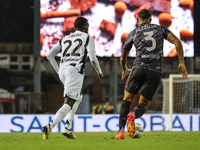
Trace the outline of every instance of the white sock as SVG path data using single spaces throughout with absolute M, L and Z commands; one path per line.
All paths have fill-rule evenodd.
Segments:
M 53 119 L 53 124 L 50 123 L 50 129 L 51 131 L 53 127 L 54 127 L 65 118 L 66 115 L 70 112 L 71 108 L 68 104 L 63 104 L 63 105 L 57 112 Z
M 82 95 L 80 95 L 78 99 L 74 104 L 71 110 L 67 115 L 66 120 L 67 124 L 65 124 L 65 128 L 66 126 L 69 131 L 71 129 L 71 125 L 75 115 L 77 109 L 79 105 L 82 100 Z

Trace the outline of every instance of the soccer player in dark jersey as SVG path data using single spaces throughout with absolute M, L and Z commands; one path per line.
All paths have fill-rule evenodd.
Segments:
M 138 24 L 138 27 L 131 31 L 128 35 L 124 44 L 122 54 L 120 58 L 120 62 L 122 69 L 122 80 L 129 74 L 128 78 L 125 85 L 124 96 L 122 104 L 121 104 L 119 120 L 119 131 L 115 139 L 125 139 L 124 130 L 127 119 L 129 123 L 127 131 L 129 136 L 132 137 L 135 132 L 135 120 L 143 115 L 149 106 L 154 95 L 156 91 L 160 81 L 162 73 L 163 46 L 164 39 L 168 40 L 170 43 L 175 44 L 179 62 L 178 69 L 182 74 L 182 78 L 187 78 L 187 71 L 184 63 L 183 48 L 181 43 L 179 39 L 170 31 L 166 28 L 155 24 L 151 24 L 151 13 L 148 9 L 144 9 L 139 12 L 137 20 Z M 127 68 L 127 57 L 134 43 L 136 50 L 136 58 L 133 64 L 132 70 Z M 139 91 L 140 96 L 139 100 L 138 105 L 134 108 L 133 113 L 129 113 L 129 109 L 132 101 L 134 97 Z

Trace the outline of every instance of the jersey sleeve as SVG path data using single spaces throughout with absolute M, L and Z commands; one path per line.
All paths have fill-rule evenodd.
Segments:
M 171 31 L 165 27 L 161 26 L 161 29 L 164 34 L 164 38 L 167 39 L 167 36 Z
M 97 74 L 102 74 L 101 68 L 100 67 L 99 62 L 96 56 L 96 53 L 94 51 L 90 51 L 89 53 L 88 51 L 88 55 L 91 63 L 95 70 L 96 70 Z
M 57 73 L 58 73 L 59 67 L 55 59 L 55 57 L 60 51 L 61 53 L 61 40 L 58 40 L 60 41 L 56 44 L 48 51 L 46 56 L 49 61 L 54 68 Z
M 93 39 L 92 36 L 88 35 L 87 39 L 86 40 L 86 47 L 88 52 L 93 51 L 95 52 L 95 44 Z
M 130 51 L 133 45 L 133 32 L 130 32 L 127 37 L 125 41 L 125 43 L 123 47 L 123 50 Z
M 102 73 L 98 60 L 96 56 L 95 45 L 94 41 L 92 37 L 93 36 L 88 35 L 88 36 L 86 40 L 86 46 L 89 58 L 92 65 L 98 74 L 102 74 Z

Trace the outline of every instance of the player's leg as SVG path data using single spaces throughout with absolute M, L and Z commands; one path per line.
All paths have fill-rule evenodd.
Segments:
M 136 105 L 137 106 L 138 105 L 140 97 L 140 94 L 138 93 L 135 95 L 134 96 L 131 102 L 130 111 L 134 109 Z
M 71 66 L 68 67 L 63 69 L 60 69 L 59 72 L 59 77 L 62 82 L 64 85 L 64 103 L 62 107 L 58 110 L 53 119 L 48 125 L 44 126 L 43 139 L 48 139 L 48 134 L 59 122 L 63 120 L 73 107 L 74 104 L 78 98 L 79 97 L 82 85 L 82 82 L 79 81 L 84 79 L 83 78 L 84 76 L 78 73 L 78 71 L 75 67 Z
M 119 123 L 119 128 L 120 130 L 124 130 L 126 124 L 127 116 L 130 110 L 131 100 L 133 99 L 134 95 L 126 91 L 124 91 L 124 96 L 121 106 L 120 110 Z
M 124 91 L 124 97 L 121 105 L 119 119 L 119 131 L 117 135 L 116 134 L 116 139 L 124 139 L 125 137 L 124 132 L 127 119 L 127 116 L 130 110 L 131 101 L 134 95 L 130 93 L 129 93 L 126 91 Z
M 134 95 L 126 91 L 124 91 L 124 97 L 121 105 L 119 119 L 119 131 L 116 137 L 116 139 L 124 139 L 125 137 L 124 132 L 127 119 L 127 116 L 130 110 L 130 108 L 131 102 L 134 96 Z
M 73 106 L 76 101 L 77 100 L 74 100 L 68 97 L 67 96 L 64 100 L 64 104 L 63 105 L 57 112 L 52 121 L 53 125 L 53 126 L 50 127 L 50 130 L 65 118 L 67 114 L 72 110 L 70 109 L 74 107 Z
M 128 78 L 126 82 L 124 93 L 124 96 L 123 101 L 121 105 L 120 111 L 119 122 L 119 132 L 116 137 L 116 139 L 121 139 L 125 138 L 124 136 L 120 136 L 120 132 L 123 135 L 127 119 L 127 116 L 130 110 L 130 108 L 131 102 L 134 97 L 138 92 L 139 88 L 140 90 L 140 85 L 143 80 L 142 79 L 141 73 L 141 69 L 132 69 L 130 73 L 129 74 Z M 123 138 L 120 138 L 121 137 Z
M 43 128 L 43 137 L 41 138 L 45 139 L 48 139 L 48 135 L 51 130 L 60 122 L 63 120 L 70 111 L 76 101 L 77 100 L 74 100 L 68 97 L 67 96 L 64 100 L 64 104 L 63 105 L 56 113 L 54 117 L 51 122 L 47 125 L 46 124 Z
M 69 93 L 67 95 L 75 100 L 76 100 L 76 104 L 75 102 L 72 108 L 72 109 L 67 116 L 65 128 L 63 132 L 63 135 L 67 137 L 67 138 L 74 139 L 77 137 L 72 133 L 71 128 L 71 124 L 77 109 L 80 102 L 81 102 L 82 98 L 81 91 L 83 83 L 84 75 L 85 74 L 80 74 L 76 68 L 74 67 L 72 67 L 72 69 L 75 73 L 69 78 L 67 78 L 68 80 L 68 82 L 65 82 L 66 88 L 68 92 L 65 93 Z M 73 70 L 74 69 L 76 70 Z
M 71 129 L 71 125 L 75 115 L 77 109 L 79 105 L 82 100 L 82 94 L 81 94 L 78 99 L 74 104 L 71 110 L 67 115 L 66 120 L 65 128 L 63 132 L 63 135 L 67 137 L 67 138 L 76 139 L 76 136 L 72 133 Z
M 73 107 L 69 113 L 67 114 L 65 127 L 69 130 L 71 130 L 71 125 L 74 118 L 76 112 L 79 105 L 82 100 L 82 94 L 81 94 L 76 102 L 74 103 Z
M 135 120 L 136 119 L 140 117 L 145 113 L 147 109 L 150 105 L 151 104 L 151 100 L 146 99 L 144 96 L 140 95 L 140 99 L 138 105 L 134 108 L 133 112 L 135 116 Z
M 147 109 L 150 105 L 153 97 L 159 85 L 161 77 L 161 74 L 156 72 L 151 71 L 147 71 L 147 76 L 145 82 L 144 81 L 144 86 L 142 86 L 139 92 L 140 92 L 140 97 L 138 105 L 135 107 L 133 111 L 136 119 L 140 117 L 145 113 Z
M 129 113 L 128 116 L 129 123 L 128 126 L 128 131 L 127 131 L 129 136 L 132 137 L 134 135 L 135 131 L 135 124 L 134 120 L 140 117 L 145 113 L 147 109 L 150 105 L 153 97 L 157 89 L 160 82 L 161 74 L 156 72 L 148 71 L 146 71 L 146 77 L 142 87 L 141 88 L 139 92 L 140 93 L 140 97 L 138 105 L 134 108 L 133 113 Z
M 129 113 L 127 117 L 129 122 L 128 127 L 128 128 L 127 132 L 130 137 L 134 137 L 133 136 L 135 132 L 135 119 L 136 119 L 142 116 L 146 111 L 148 106 L 150 105 L 151 101 L 146 99 L 146 98 L 141 95 L 140 94 L 139 104 L 134 108 L 133 113 Z
M 123 100 L 124 99 L 121 105 L 120 111 L 119 122 L 119 126 L 120 130 L 123 129 L 123 131 L 126 124 L 127 116 L 130 110 L 130 108 L 131 102 L 134 96 L 134 95 L 126 91 L 124 91 L 124 96 Z

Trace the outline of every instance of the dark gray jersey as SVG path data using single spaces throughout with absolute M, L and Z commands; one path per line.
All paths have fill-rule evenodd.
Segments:
M 136 68 L 140 68 L 157 72 L 161 73 L 162 71 L 163 48 L 164 39 L 166 39 L 168 34 L 171 32 L 171 31 L 164 27 L 158 25 L 146 23 L 142 24 L 138 27 L 129 33 L 126 39 L 126 41 L 123 47 L 124 50 L 129 51 L 130 51 L 134 43 L 134 45 L 136 49 L 136 58 L 133 64 L 133 67 Z

